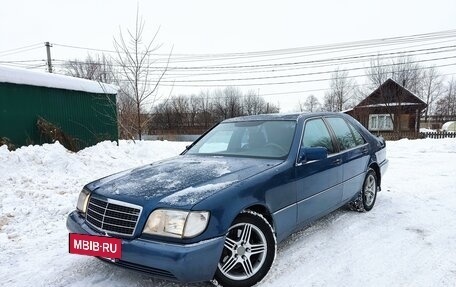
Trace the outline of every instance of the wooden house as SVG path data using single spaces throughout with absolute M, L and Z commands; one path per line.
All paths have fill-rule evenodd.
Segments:
M 345 112 L 355 118 L 370 131 L 375 134 L 381 135 L 387 139 L 412 138 L 417 138 L 419 134 L 421 112 L 426 108 L 427 104 L 411 92 L 393 80 L 388 79 L 368 96 L 352 109 Z

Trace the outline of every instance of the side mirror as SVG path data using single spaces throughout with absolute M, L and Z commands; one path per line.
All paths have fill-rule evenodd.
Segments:
M 328 155 L 327 149 L 323 147 L 306 147 L 300 149 L 298 163 L 301 163 L 310 161 L 326 159 Z

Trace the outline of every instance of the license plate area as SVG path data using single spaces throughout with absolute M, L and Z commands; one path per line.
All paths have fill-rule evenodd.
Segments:
M 122 252 L 122 240 L 118 238 L 109 237 L 105 236 L 99 236 L 83 234 L 69 233 L 69 253 L 83 255 L 100 257 L 114 262 L 121 258 Z

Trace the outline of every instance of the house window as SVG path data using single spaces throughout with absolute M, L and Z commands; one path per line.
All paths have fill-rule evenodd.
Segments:
M 377 131 L 384 130 L 393 130 L 393 124 L 392 120 L 391 115 L 387 114 L 373 114 L 369 116 L 369 130 Z

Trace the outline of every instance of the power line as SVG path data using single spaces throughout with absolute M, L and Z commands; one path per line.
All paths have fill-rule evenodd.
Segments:
M 12 52 L 4 54 L 1 54 L 0 56 L 3 57 L 11 55 L 16 54 L 22 53 L 34 50 L 41 48 L 42 47 L 38 46 L 36 47 L 32 47 L 25 49 L 19 50 Z
M 5 63 L 26 63 L 37 62 L 46 61 L 43 59 L 38 59 L 34 60 L 14 60 L 4 61 L 0 61 L 0 64 Z
M 173 66 L 165 67 L 159 66 L 150 68 L 155 69 L 161 69 L 168 68 L 169 71 L 178 70 L 200 70 L 213 69 L 217 70 L 232 69 L 259 68 L 268 68 L 292 66 L 311 64 L 321 63 L 328 62 L 333 62 L 345 60 L 364 59 L 374 58 L 411 53 L 423 52 L 427 51 L 430 53 L 421 53 L 415 55 L 422 55 L 446 52 L 452 52 L 456 45 L 447 45 L 449 46 L 444 46 L 421 49 L 394 52 L 384 53 L 376 53 L 365 55 L 357 55 L 353 56 L 337 57 L 313 60 L 292 62 L 279 63 L 275 63 L 256 65 L 241 65 L 233 66 L 229 65 L 221 66 Z M 78 61 L 78 63 L 85 64 L 95 65 L 97 64 L 102 65 L 102 63 L 90 63 L 82 61 Z M 443 49 L 450 49 L 448 50 L 433 53 L 428 51 L 442 50 Z M 56 62 L 67 62 L 64 60 L 58 60 L 57 58 Z M 122 65 L 112 64 L 112 66 L 116 66 L 120 67 Z
M 379 43 L 400 43 L 404 41 L 418 41 L 433 40 L 441 38 L 456 37 L 456 29 L 450 30 L 427 33 L 385 38 L 380 38 L 347 42 L 343 42 L 330 44 L 318 45 L 303 47 L 269 50 L 245 52 L 229 53 L 222 53 L 202 54 L 194 53 L 174 54 L 174 56 L 201 57 L 228 57 L 245 55 L 251 57 L 252 55 L 276 53 L 283 54 L 283 53 L 296 52 L 311 51 L 325 49 L 336 49 L 341 47 L 375 45 Z M 79 49 L 102 52 L 113 53 L 118 53 L 114 50 L 85 47 L 75 45 L 61 44 L 55 43 L 53 45 L 68 48 Z M 163 56 L 168 57 L 170 54 L 153 53 L 152 56 Z
M 11 49 L 7 50 L 0 51 L 0 54 L 9 53 L 7 52 L 12 52 L 25 49 L 38 46 L 39 45 L 41 45 L 41 43 L 36 43 L 34 44 L 25 46 Z
M 323 74 L 332 73 L 335 71 L 319 71 L 317 72 L 303 73 L 297 74 L 279 75 L 259 77 L 242 78 L 220 79 L 209 79 L 187 80 L 163 81 L 164 83 L 169 82 L 176 82 L 180 83 L 193 82 L 210 82 L 233 81 L 245 81 L 266 79 L 285 78 L 316 75 Z M 456 56 L 452 56 L 450 57 L 443 57 L 423 60 L 415 61 L 410 61 L 406 64 L 412 64 L 433 61 L 453 59 L 456 58 Z M 404 63 L 393 63 L 391 64 L 387 64 L 368 67 L 369 68 L 387 67 L 392 66 L 402 65 Z M 338 71 L 342 72 L 346 72 L 358 70 L 363 70 L 367 67 L 354 67 L 356 68 L 341 69 Z
M 321 65 L 316 65 L 309 67 L 303 67 L 283 68 L 271 70 L 262 70 L 264 71 L 255 70 L 227 72 L 211 73 L 207 73 L 193 74 L 189 73 L 185 74 L 180 74 L 181 75 L 185 75 L 185 77 L 192 77 L 204 75 L 214 76 L 215 75 L 231 74 L 250 73 L 274 73 L 293 70 L 312 69 L 322 67 L 334 66 L 336 65 L 361 63 L 372 59 L 366 59 L 361 61 L 357 60 L 353 60 L 344 62 L 333 62 Z M 406 56 L 426 55 L 439 53 L 450 52 L 454 52 L 454 50 L 450 50 L 446 51 L 438 51 L 416 54 Z M 280 77 L 310 75 L 308 74 L 281 75 L 271 76 L 274 77 Z M 423 61 L 436 60 L 447 59 L 445 58 L 436 58 L 434 59 L 422 60 L 413 62 L 413 61 L 409 63 L 414 63 Z M 383 61 L 391 58 L 382 57 L 384 58 L 377 58 L 381 61 Z M 243 78 L 238 80 L 244 80 L 251 79 L 253 78 Z M 181 77 L 174 77 L 173 79 L 183 78 Z M 179 74 L 170 74 L 174 76 L 179 75 Z M 327 71 L 327 73 L 334 72 L 332 71 Z M 164 78 L 169 79 L 169 76 Z M 364 67 L 358 69 L 365 69 Z M 210 81 L 217 81 L 212 79 Z M 197 80 L 200 81 L 206 81 L 204 80 Z M 357 69 L 359 68 L 355 68 L 353 69 Z
M 212 61 L 225 61 L 235 59 L 241 59 L 259 57 L 268 57 L 281 56 L 281 57 L 277 58 L 270 58 L 258 60 L 251 60 L 243 62 L 230 63 L 238 65 L 241 64 L 255 63 L 269 61 L 274 61 L 286 59 L 307 57 L 325 54 L 336 53 L 365 49 L 378 49 L 380 47 L 396 45 L 402 45 L 405 43 L 398 43 L 394 44 L 388 43 L 381 43 L 374 45 L 374 47 L 352 47 L 341 49 L 334 49 L 320 50 L 321 52 L 314 53 L 304 52 L 300 52 L 298 53 L 304 55 L 298 55 L 282 57 L 282 56 L 288 54 L 296 54 L 299 52 L 287 53 L 282 54 L 260 55 L 254 55 L 247 57 L 233 57 L 229 58 L 207 59 L 196 59 L 182 60 L 178 61 L 174 60 L 170 61 L 173 63 L 190 62 L 196 62 L 201 61 L 205 62 Z M 452 42 L 454 43 L 455 39 L 451 39 L 453 40 L 448 40 L 430 43 L 409 46 L 400 48 L 388 49 L 382 52 L 391 50 L 395 50 L 405 48 L 435 45 L 441 43 Z
M 258 83 L 242 84 L 208 84 L 210 85 L 202 84 L 160 84 L 161 86 L 176 87 L 221 87 L 234 86 L 239 87 L 254 86 L 277 85 L 289 84 L 310 83 L 315 82 L 330 81 L 332 78 L 321 78 L 317 79 L 312 79 L 295 81 L 277 82 Z M 407 69 L 411 71 L 416 70 L 424 70 L 434 68 L 438 68 L 452 66 L 456 66 L 456 61 L 454 63 L 424 67 L 412 68 L 414 69 Z M 349 76 L 339 77 L 339 79 L 346 79 L 363 77 L 368 76 L 373 74 L 365 73 L 367 74 L 353 75 Z M 128 80 L 120 80 L 120 82 L 128 82 Z M 386 75 L 390 73 L 388 72 L 384 73 L 380 73 Z M 144 83 L 144 80 L 139 82 Z
M 240 53 L 212 54 L 205 54 L 209 55 L 206 60 L 204 54 L 187 54 L 186 61 L 177 61 L 182 58 L 175 57 L 180 54 L 171 55 L 171 59 L 168 59 L 169 54 L 151 54 L 151 56 L 166 56 L 167 58 L 162 60 L 168 62 L 168 60 L 173 63 L 183 62 L 212 61 L 225 61 L 238 58 L 267 57 L 293 53 L 303 53 L 315 51 L 325 51 L 325 53 L 336 50 L 335 52 L 341 52 L 349 46 L 350 50 L 371 47 L 378 49 L 378 47 L 396 45 L 401 45 L 412 42 L 433 41 L 444 38 L 452 38 L 456 37 L 455 30 L 449 30 L 440 32 L 388 38 L 332 44 L 306 47 L 264 51 Z M 57 46 L 68 47 L 80 49 L 85 49 L 97 51 L 117 53 L 116 51 L 83 47 L 73 46 L 69 45 L 55 44 Z M 224 65 L 243 64 L 256 62 L 273 61 L 283 59 L 283 58 L 267 59 L 254 61 L 250 60 L 248 62 L 230 63 Z M 199 67 L 190 67 L 186 69 L 196 69 Z M 157 63 L 162 61 L 161 59 L 155 59 Z M 300 56 L 286 57 L 284 58 L 295 58 Z M 430 45 L 433 43 L 429 43 L 425 45 Z M 217 59 L 213 57 L 219 57 Z M 218 68 L 216 65 L 214 68 Z
M 317 65 L 312 65 L 288 67 L 282 67 L 265 69 L 255 68 L 244 70 L 226 69 L 214 72 L 196 73 L 190 71 L 186 73 L 176 73 L 171 70 L 167 70 L 167 75 L 171 75 L 163 78 L 170 79 L 175 79 L 192 77 L 201 76 L 212 76 L 228 74 L 249 74 L 256 73 L 254 74 L 268 73 L 268 74 L 294 70 L 312 69 L 317 68 L 339 65 L 354 64 L 372 60 L 372 58 L 367 58 L 363 60 L 339 60 Z M 410 54 L 404 55 L 414 57 L 420 55 L 424 55 L 441 53 L 454 52 L 454 50 L 447 50 L 445 51 L 438 51 L 423 53 Z M 378 57 L 374 59 L 376 60 L 378 59 L 382 61 L 389 59 L 392 59 L 392 57 Z
M 253 86 L 276 85 L 291 84 L 306 83 L 315 82 L 328 81 L 332 78 L 320 78 L 322 79 L 318 79 L 302 80 L 296 81 L 274 82 L 261 83 L 239 84 L 202 84 L 174 84 L 176 83 L 170 84 L 159 84 L 163 86 L 182 87 L 215 87 L 238 86 Z M 417 70 L 435 68 L 452 66 L 456 66 L 456 62 L 450 64 L 431 66 L 433 67 L 424 67 L 413 69 L 408 70 Z M 363 77 L 370 74 L 365 74 L 361 75 L 349 76 L 344 77 L 340 77 L 340 79 L 351 78 Z

